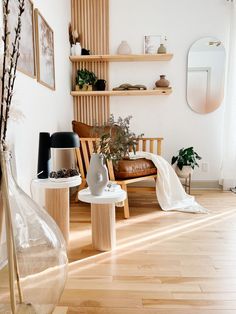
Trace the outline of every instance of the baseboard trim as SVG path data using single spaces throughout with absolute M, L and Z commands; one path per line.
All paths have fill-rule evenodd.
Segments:
M 222 186 L 220 185 L 218 180 L 211 180 L 207 181 L 209 180 L 204 181 L 196 180 L 197 181 L 192 181 L 191 187 L 194 189 L 207 189 L 218 190 L 222 190 Z

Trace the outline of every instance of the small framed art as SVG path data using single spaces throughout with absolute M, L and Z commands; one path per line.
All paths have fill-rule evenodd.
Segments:
M 17 70 L 35 79 L 36 75 L 35 52 L 34 28 L 34 8 L 33 4 L 31 0 L 25 0 L 25 9 L 22 15 L 22 27 L 21 31 L 20 52 L 20 56 L 18 61 Z M 9 0 L 9 7 L 11 14 L 9 14 L 9 26 L 11 34 L 11 41 L 13 41 L 15 34 L 15 28 L 17 23 L 18 13 L 18 6 L 17 1 L 13 0 Z
M 36 8 L 35 10 L 35 30 L 36 34 L 37 70 L 37 78 L 38 82 L 51 89 L 55 91 L 55 74 L 54 51 L 54 36 L 53 31 L 41 14 Z

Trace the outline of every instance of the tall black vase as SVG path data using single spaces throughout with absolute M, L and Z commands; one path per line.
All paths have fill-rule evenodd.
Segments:
M 39 143 L 38 158 L 38 162 L 37 177 L 41 179 L 45 179 L 49 177 L 50 167 L 50 157 L 51 159 L 50 150 L 50 133 L 42 132 L 40 133 L 39 134 Z

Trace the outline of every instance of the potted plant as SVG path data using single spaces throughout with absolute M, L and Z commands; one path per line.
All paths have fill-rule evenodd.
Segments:
M 111 114 L 108 123 L 101 127 L 95 127 L 94 131 L 96 135 L 100 140 L 98 144 L 100 153 L 102 153 L 107 160 L 111 160 L 115 163 L 122 159 L 129 159 L 129 155 L 130 151 L 136 152 L 136 148 L 139 138 L 143 136 L 143 133 L 137 136 L 132 132 L 130 130 L 130 121 L 133 116 L 129 116 L 124 119 L 120 117 L 115 121 L 114 115 Z
M 90 71 L 89 71 L 86 69 L 81 69 L 77 71 L 76 82 L 76 90 L 80 90 L 91 91 L 93 88 L 97 79 L 97 78 L 94 72 Z
M 176 164 L 176 166 L 175 170 L 178 176 L 182 178 L 185 178 L 189 176 L 190 173 L 191 175 L 195 166 L 199 167 L 197 160 L 201 160 L 202 158 L 195 152 L 193 147 L 189 147 L 187 148 L 183 148 L 179 150 L 179 154 L 177 156 L 173 156 L 171 162 L 172 166 L 174 164 Z

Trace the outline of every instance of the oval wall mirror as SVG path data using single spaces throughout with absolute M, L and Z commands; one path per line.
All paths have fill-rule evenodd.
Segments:
M 212 112 L 218 108 L 221 105 L 224 95 L 225 65 L 226 57 L 225 49 L 221 41 L 210 37 L 206 37 L 195 42 L 191 47 L 188 54 L 187 83 L 187 102 L 193 111 L 203 114 Z

